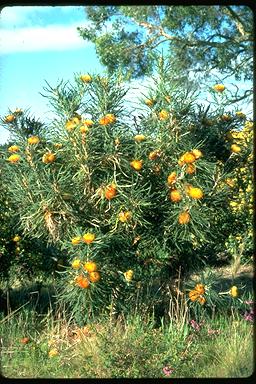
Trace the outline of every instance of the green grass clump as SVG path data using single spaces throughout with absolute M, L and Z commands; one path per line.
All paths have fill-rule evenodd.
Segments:
M 54 317 L 52 310 L 45 315 L 40 315 L 24 307 L 19 311 L 2 319 L 0 325 L 0 331 L 3 336 L 2 345 L 2 375 L 11 378 L 23 377 L 30 378 L 155 378 L 167 377 L 163 371 L 163 367 L 170 367 L 174 370 L 169 376 L 173 378 L 196 377 L 245 377 L 251 375 L 253 370 L 253 347 L 252 324 L 244 320 L 242 316 L 237 313 L 231 317 L 224 314 L 212 319 L 205 318 L 197 331 L 190 324 L 188 319 L 181 324 L 178 320 L 172 321 L 162 320 L 160 325 L 156 323 L 154 317 L 136 313 L 114 319 L 110 317 L 102 317 L 80 329 L 65 317 L 65 310 L 59 311 Z M 24 337 L 30 338 L 27 343 L 21 343 Z

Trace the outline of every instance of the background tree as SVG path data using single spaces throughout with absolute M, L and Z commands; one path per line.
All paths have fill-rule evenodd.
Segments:
M 163 50 L 171 65 L 173 74 L 186 77 L 191 73 L 191 77 L 201 82 L 213 75 L 216 82 L 216 76 L 220 76 L 222 80 L 229 78 L 245 82 L 252 80 L 253 70 L 253 12 L 248 6 L 86 6 L 85 11 L 90 23 L 90 27 L 78 27 L 80 34 L 84 39 L 94 43 L 98 55 L 102 64 L 106 66 L 109 73 L 119 72 L 128 79 L 144 77 L 153 73 L 156 53 L 159 49 Z M 249 82 L 247 89 L 237 90 L 229 100 L 234 102 L 248 98 L 252 95 L 252 87 Z

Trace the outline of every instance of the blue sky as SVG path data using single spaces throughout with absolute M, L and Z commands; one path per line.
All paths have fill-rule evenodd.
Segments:
M 57 83 L 58 79 L 72 80 L 76 72 L 86 73 L 101 73 L 104 69 L 100 64 L 93 45 L 83 40 L 79 35 L 75 27 L 87 25 L 84 7 L 72 6 L 58 6 L 54 7 L 44 6 L 14 6 L 2 8 L 0 19 L 0 52 L 1 56 L 0 67 L 0 116 L 5 115 L 9 109 L 23 108 L 22 109 L 30 108 L 31 113 L 38 117 L 44 116 L 51 109 L 47 104 L 47 100 L 40 95 L 46 80 L 53 86 Z M 0 126 L 0 144 L 8 139 L 8 132 Z

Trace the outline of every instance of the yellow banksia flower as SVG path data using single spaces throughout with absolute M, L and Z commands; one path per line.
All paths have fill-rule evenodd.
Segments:
M 81 241 L 82 240 L 80 236 L 77 236 L 73 238 L 72 237 L 71 242 L 74 246 L 75 245 L 79 244 Z
M 52 152 L 47 152 L 49 153 L 44 154 L 42 158 L 42 162 L 46 164 L 53 163 L 56 159 L 56 158 L 55 154 L 51 153 Z
M 14 112 L 16 114 L 22 114 L 23 112 L 23 110 L 19 108 L 16 108 Z
M 75 124 L 70 120 L 66 122 L 65 127 L 67 131 L 70 131 L 74 129 L 77 125 L 78 124 Z
M 199 296 L 197 300 L 201 305 L 205 304 L 206 300 L 206 298 L 202 296 Z
M 89 278 L 90 282 L 94 283 L 98 282 L 101 278 L 100 273 L 96 271 L 93 271 L 89 273 Z
M 229 187 L 233 188 L 235 184 L 235 181 L 233 179 L 229 178 L 228 177 L 225 181 L 225 182 Z
M 11 163 L 16 163 L 20 161 L 20 155 L 16 154 L 14 154 L 10 156 L 7 158 L 7 162 L 8 161 Z
M 97 265 L 96 263 L 92 261 L 89 261 L 84 264 L 84 269 L 88 272 L 93 272 L 97 271 Z
M 142 134 L 137 134 L 139 135 L 135 135 L 134 138 L 135 141 L 138 142 L 138 143 L 146 140 L 146 136 Z
M 15 115 L 11 114 L 9 116 L 8 114 L 5 118 L 5 122 L 8 123 L 12 123 L 15 119 Z
M 124 276 L 126 280 L 126 281 L 130 282 L 132 279 L 134 274 L 133 270 L 129 270 L 125 272 L 124 271 Z
M 87 244 L 91 244 L 95 239 L 95 234 L 91 233 L 87 232 L 89 233 L 84 234 L 82 238 L 85 243 Z
M 86 120 L 82 121 L 82 124 L 88 127 L 89 127 L 93 126 L 94 122 L 93 120 L 89 119 L 84 119 Z
M 190 220 L 190 216 L 189 212 L 185 211 L 183 212 L 181 212 L 178 217 L 178 220 L 179 224 L 187 224 Z
M 20 147 L 16 145 L 13 145 L 9 147 L 8 150 L 9 152 L 14 153 L 19 151 L 20 149 Z
M 242 111 L 238 111 L 235 113 L 237 117 L 242 118 L 246 118 L 246 116 Z
M 221 120 L 224 121 L 229 121 L 233 118 L 231 116 L 227 114 L 223 114 L 221 117 Z
M 169 116 L 169 112 L 165 110 L 161 110 L 158 115 L 160 121 L 161 120 L 166 120 Z
M 88 278 L 83 276 L 84 275 L 80 275 L 75 278 L 75 284 L 81 288 L 85 288 L 85 289 L 89 288 L 90 282 Z
M 80 128 L 80 132 L 83 134 L 87 133 L 89 130 L 88 126 L 82 125 Z
M 116 120 L 116 118 L 114 114 L 106 114 L 106 115 L 102 117 L 99 121 L 99 124 L 102 125 L 107 125 L 115 122 Z
M 99 119 L 99 124 L 101 125 L 105 125 L 109 124 L 109 121 L 105 116 Z
M 236 297 L 238 296 L 238 288 L 236 286 L 232 286 L 229 292 L 231 296 L 235 298 Z
M 80 132 L 83 134 L 88 132 L 90 127 L 92 127 L 94 123 L 91 119 L 84 119 L 86 120 L 82 121 L 82 126 L 80 128 Z
M 196 156 L 191 152 L 186 152 L 182 157 L 182 161 L 187 164 L 191 164 L 191 163 L 195 162 L 196 158 Z
M 77 127 L 81 122 L 81 118 L 77 116 L 72 118 L 66 122 L 65 127 L 67 131 L 71 131 Z
M 232 144 L 231 146 L 231 150 L 233 153 L 237 153 L 241 152 L 241 147 L 236 144 Z
M 15 249 L 15 253 L 18 254 L 20 250 L 20 247 L 16 247 Z
M 181 193 L 176 189 L 175 189 L 171 191 L 169 197 L 169 199 L 173 202 L 180 202 L 182 199 Z
M 117 189 L 115 184 L 113 182 L 112 184 L 108 185 L 105 190 L 105 198 L 108 200 L 112 200 L 117 194 Z
M 150 152 L 148 156 L 149 160 L 154 160 L 158 157 L 159 157 L 161 153 L 160 150 L 156 149 L 158 150 L 155 150 L 151 152 Z
M 194 174 L 196 172 L 196 168 L 194 164 L 188 164 L 186 168 L 186 173 L 189 174 Z
M 142 169 L 143 161 L 141 160 L 134 160 L 130 162 L 131 167 L 135 170 L 138 171 L 140 171 Z
M 40 140 L 38 136 L 32 136 L 30 137 L 29 137 L 27 141 L 28 141 L 28 144 L 35 145 L 33 144 L 37 144 L 41 141 Z
M 213 87 L 216 92 L 223 92 L 225 90 L 225 86 L 222 84 L 215 84 L 217 85 L 213 85 L 215 86 Z
M 245 140 L 246 136 L 244 132 L 242 131 L 233 131 L 233 134 L 232 135 L 234 139 L 243 140 Z
M 185 184 L 184 187 L 186 193 L 188 194 L 190 189 L 191 187 L 192 189 L 192 185 L 190 184 Z
M 80 259 L 74 259 L 71 265 L 73 269 L 79 269 L 81 265 L 81 263 Z
M 200 188 L 196 187 L 192 187 L 192 186 L 188 188 L 187 193 L 191 198 L 195 199 L 199 199 L 203 198 L 203 192 Z
M 246 121 L 243 129 L 244 131 L 248 132 L 252 131 L 254 125 L 252 121 Z
M 179 166 L 183 166 L 185 164 L 184 159 L 184 155 L 182 155 L 178 160 L 178 164 Z
M 200 293 L 195 290 L 190 290 L 188 295 L 191 301 L 193 302 L 197 300 L 199 298 L 200 294 Z
M 21 239 L 22 238 L 18 235 L 16 235 L 12 240 L 15 242 L 19 242 Z
M 147 106 L 152 107 L 153 106 L 155 101 L 152 99 L 147 99 L 146 98 L 145 103 Z
M 195 156 L 196 160 L 203 156 L 203 153 L 198 149 L 194 149 L 190 152 Z
M 80 78 L 82 82 L 86 83 L 90 83 L 92 81 L 92 77 L 88 74 L 83 74 L 85 75 L 81 75 Z
M 195 289 L 200 295 L 205 293 L 205 286 L 203 284 L 199 283 L 197 285 L 196 283 Z
M 48 352 L 48 356 L 51 358 L 56 356 L 59 355 L 59 350 L 58 352 L 57 348 L 54 348 L 52 349 Z
M 132 215 L 133 214 L 129 211 L 127 211 L 125 212 L 121 211 L 118 216 L 119 220 L 120 221 L 124 223 L 125 222 L 126 222 L 131 219 Z
M 106 114 L 105 118 L 106 117 L 108 119 L 109 123 L 114 123 L 116 120 L 116 118 L 114 114 Z
M 177 179 L 177 175 L 176 172 L 172 171 L 174 172 L 172 172 L 168 175 L 167 180 L 168 185 L 171 185 L 175 183 Z

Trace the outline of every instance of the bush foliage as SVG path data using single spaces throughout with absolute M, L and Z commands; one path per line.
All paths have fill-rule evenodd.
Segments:
M 114 298 L 120 309 L 128 305 L 131 297 L 153 277 L 160 284 L 166 282 L 181 267 L 182 272 L 223 259 L 231 259 L 235 253 L 233 239 L 245 257 L 250 259 L 252 247 L 252 186 L 252 123 L 242 112 L 228 109 L 225 102 L 225 87 L 218 85 L 209 90 L 216 102 L 209 108 L 198 104 L 196 91 L 169 78 L 167 67 L 160 61 L 159 69 L 153 85 L 147 89 L 135 111 L 131 110 L 125 100 L 128 89 L 115 77 L 106 78 L 98 75 L 75 75 L 74 84 L 62 81 L 55 87 L 46 84 L 43 96 L 47 98 L 55 114 L 50 123 L 41 122 L 23 110 L 10 111 L 2 120 L 2 125 L 11 131 L 11 140 L 7 149 L 2 147 L 1 175 L 12 209 L 2 206 L 1 214 L 9 217 L 1 229 L 2 241 L 10 242 L 14 235 L 19 235 L 26 246 L 43 245 L 44 252 L 24 252 L 26 268 L 36 265 L 49 272 L 56 268 L 56 263 L 61 258 L 60 300 L 66 302 L 78 318 L 92 314 L 100 308 L 111 307 Z M 4 260 L 10 260 L 9 248 L 2 244 Z M 14 259 L 18 266 L 21 262 L 21 257 Z M 49 268 L 45 268 L 48 259 Z

